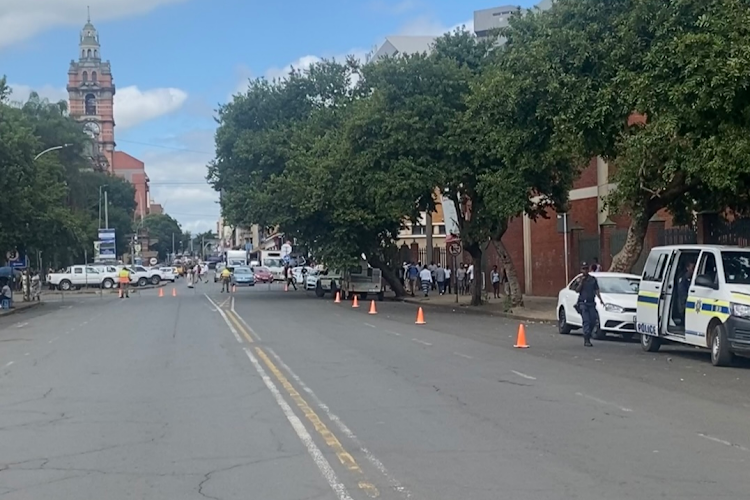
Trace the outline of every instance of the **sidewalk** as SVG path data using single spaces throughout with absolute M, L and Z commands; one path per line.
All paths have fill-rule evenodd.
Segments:
M 25 310 L 42 305 L 44 303 L 40 301 L 30 302 L 22 302 L 24 301 L 16 302 L 14 301 L 12 309 L 0 309 L 0 317 L 2 317 L 24 311 Z
M 457 309 L 466 312 L 499 316 L 527 321 L 556 322 L 556 309 L 557 299 L 553 297 L 542 297 L 524 296 L 524 306 L 506 310 L 505 298 L 495 299 L 490 298 L 488 302 L 478 307 L 470 306 L 470 295 L 460 295 L 456 304 L 456 295 L 439 295 L 433 291 L 428 298 L 418 295 L 414 297 L 408 296 L 403 299 L 404 302 L 416 304 L 425 307 L 436 307 Z

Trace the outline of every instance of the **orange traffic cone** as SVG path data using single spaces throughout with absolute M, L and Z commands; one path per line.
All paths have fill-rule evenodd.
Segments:
M 358 308 L 359 306 L 358 301 L 358 297 L 355 293 L 353 299 L 353 303 L 352 307 L 354 308 Z
M 160 297 L 164 297 L 163 288 L 161 288 L 160 287 L 158 296 Z
M 172 296 L 175 297 L 176 297 L 177 293 L 176 295 L 176 288 L 173 288 L 172 291 Z
M 337 290 L 334 303 L 341 303 L 341 298 L 339 290 L 338 292 Z
M 519 326 L 517 337 L 517 341 L 514 347 L 517 348 L 529 348 L 530 346 L 526 343 L 525 326 L 521 323 Z
M 424 317 L 423 308 L 419 307 L 417 315 L 417 320 L 416 318 L 415 324 L 421 325 L 426 324 Z
M 377 314 L 375 302 L 376 301 L 372 300 L 371 303 L 370 309 L 368 314 L 373 315 Z

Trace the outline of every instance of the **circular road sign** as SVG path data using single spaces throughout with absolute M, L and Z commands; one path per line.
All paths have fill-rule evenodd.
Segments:
M 154 257 L 152 257 L 149 262 L 150 262 L 150 265 L 155 266 L 158 262 L 158 260 Z
M 449 244 L 449 253 L 452 255 L 457 256 L 461 254 L 462 252 L 462 247 L 460 242 L 453 242 Z

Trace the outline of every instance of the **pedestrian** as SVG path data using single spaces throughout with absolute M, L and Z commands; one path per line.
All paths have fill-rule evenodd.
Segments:
M 446 265 L 445 272 L 445 284 L 447 288 L 447 293 L 450 294 L 452 293 L 452 281 L 451 279 L 452 275 L 452 271 L 450 267 Z
M 467 293 L 472 293 L 468 291 L 473 289 L 474 277 L 474 265 L 472 262 L 467 268 L 466 276 L 467 284 Z
M 417 286 L 417 282 L 419 275 L 420 271 L 416 264 L 412 261 L 409 267 L 408 266 L 407 272 L 409 283 L 409 289 L 412 297 L 414 297 Z
M 297 289 L 296 284 L 294 278 L 293 278 L 291 270 L 288 264 L 284 266 L 284 273 L 287 290 L 289 285 L 293 287 L 296 292 Z
M 228 294 L 230 291 L 230 285 L 231 273 L 226 265 L 221 271 L 220 276 L 222 284 L 221 294 L 224 293 L 225 289 Z
M 456 286 L 457 292 L 461 294 L 461 295 L 465 294 L 465 290 L 466 272 L 465 264 L 460 264 L 456 272 Z
M 501 281 L 505 295 L 508 296 L 510 295 L 510 288 L 509 281 L 506 269 L 504 268 L 503 268 Z
M 10 309 L 12 302 L 12 290 L 9 285 L 10 277 L 4 281 L 4 283 L 0 291 L 0 309 Z
M 120 298 L 129 298 L 130 270 L 126 267 L 122 267 L 118 274 L 119 278 L 120 294 Z
M 592 260 L 591 268 L 591 272 L 601 272 L 602 270 L 602 266 L 598 263 L 598 258 L 594 257 Z
M 435 278 L 437 282 L 437 287 L 439 295 L 445 295 L 446 269 L 442 267 L 439 262 L 435 271 Z
M 437 267 L 434 261 L 432 261 L 428 267 L 430 271 L 431 275 L 431 286 L 432 290 L 436 290 L 436 273 Z
M 490 280 L 492 285 L 493 291 L 493 298 L 500 298 L 500 286 L 501 278 L 498 269 L 497 265 L 493 265 L 490 274 Z
M 421 283 L 421 287 L 425 297 L 428 297 L 432 286 L 432 275 L 428 267 L 422 269 L 419 276 Z
M 579 295 L 576 305 L 576 308 L 581 315 L 583 324 L 584 346 L 589 347 L 593 346 L 590 340 L 594 330 L 598 324 L 598 313 L 596 309 L 596 297 L 603 304 L 597 280 L 589 274 L 590 267 L 584 261 L 581 265 L 581 270 L 582 276 L 575 288 Z

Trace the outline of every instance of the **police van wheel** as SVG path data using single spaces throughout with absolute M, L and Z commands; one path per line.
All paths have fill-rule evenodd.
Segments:
M 560 334 L 566 335 L 571 333 L 572 329 L 567 323 L 567 319 L 564 307 L 560 307 L 558 315 L 558 330 Z
M 641 334 L 641 344 L 643 351 L 648 352 L 657 352 L 661 346 L 661 339 L 657 337 L 652 336 L 643 334 Z
M 730 350 L 725 329 L 723 325 L 719 323 L 714 326 L 711 337 L 711 361 L 714 366 L 731 366 L 733 359 L 733 354 Z

